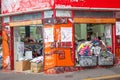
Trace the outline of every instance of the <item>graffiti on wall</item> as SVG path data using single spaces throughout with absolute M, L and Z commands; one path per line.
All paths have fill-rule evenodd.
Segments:
M 54 5 L 54 0 L 2 0 L 2 6 L 1 4 L 2 8 L 1 7 L 2 11 L 2 14 L 12 13 L 19 12 L 30 11 L 44 8 L 48 8 L 52 7 L 53 3 Z

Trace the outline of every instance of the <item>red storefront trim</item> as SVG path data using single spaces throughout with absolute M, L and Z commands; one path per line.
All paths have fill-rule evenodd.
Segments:
M 13 27 L 10 27 L 10 37 L 11 35 L 10 40 L 10 58 L 11 66 L 11 70 L 14 70 L 14 38 L 13 31 Z

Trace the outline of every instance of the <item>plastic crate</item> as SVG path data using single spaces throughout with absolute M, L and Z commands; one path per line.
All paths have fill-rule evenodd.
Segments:
M 0 70 L 2 67 L 2 58 L 0 58 Z
M 103 55 L 98 56 L 98 65 L 102 66 L 113 65 L 114 63 L 114 55 L 112 54 L 110 54 L 106 57 L 101 56 Z
M 79 59 L 79 64 L 81 67 L 85 67 L 96 66 L 97 64 L 97 57 L 95 56 L 80 56 Z

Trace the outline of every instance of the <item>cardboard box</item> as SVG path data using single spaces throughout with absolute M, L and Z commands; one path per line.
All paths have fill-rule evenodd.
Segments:
M 35 63 L 31 63 L 31 72 L 33 72 L 38 73 L 43 71 L 43 63 L 37 63 L 39 64 Z
M 30 70 L 30 64 L 31 64 L 28 60 L 25 60 L 21 61 L 16 61 L 15 66 L 15 70 L 19 72 L 26 70 Z

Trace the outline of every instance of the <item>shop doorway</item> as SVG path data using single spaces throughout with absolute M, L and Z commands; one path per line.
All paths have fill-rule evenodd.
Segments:
M 14 64 L 15 62 L 14 67 L 16 71 L 20 71 L 31 70 L 32 65 L 31 64 L 31 63 L 35 63 L 37 64 L 32 64 L 34 65 L 32 66 L 38 66 L 38 63 L 42 63 L 41 62 L 43 63 L 43 52 L 44 54 L 43 49 L 43 26 L 41 25 L 30 25 L 28 26 L 14 27 Z M 36 70 L 39 70 L 41 69 L 37 69 L 37 67 L 36 68 Z M 38 72 L 40 71 L 36 71 Z
M 109 49 L 110 53 L 112 53 L 112 24 L 75 24 L 74 28 L 75 32 L 75 46 L 76 62 L 76 66 L 84 66 L 82 67 L 91 66 L 96 66 L 97 64 L 97 57 L 102 53 L 100 52 Z M 92 58 L 89 59 L 88 60 L 89 56 L 93 56 L 92 57 L 93 60 L 90 59 Z M 85 64 L 85 61 L 87 61 L 89 62 Z M 96 51 L 95 53 L 95 49 L 96 47 Z M 85 49 L 86 47 L 86 51 Z M 87 56 L 87 60 L 86 58 Z

